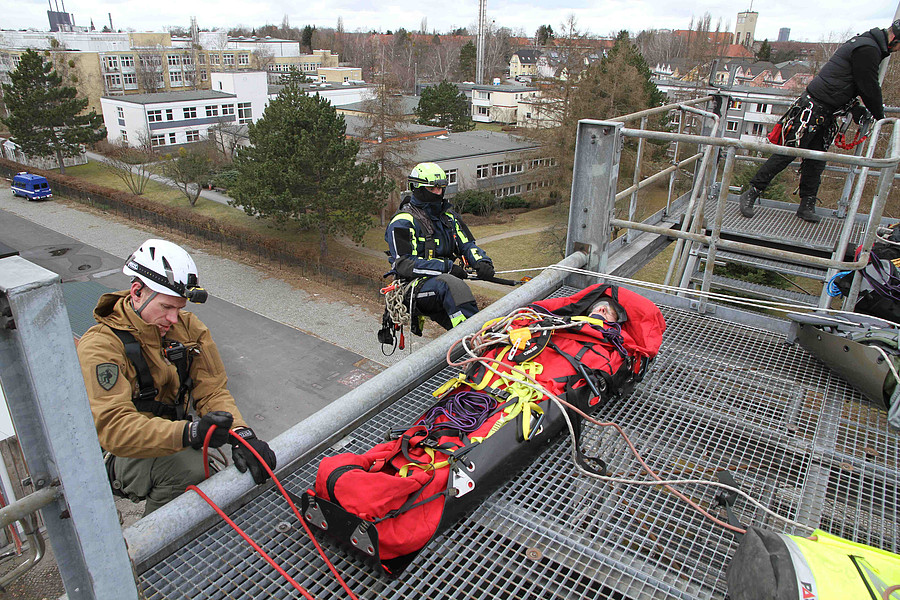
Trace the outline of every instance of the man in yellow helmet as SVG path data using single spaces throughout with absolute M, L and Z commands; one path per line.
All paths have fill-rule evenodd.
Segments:
M 412 292 L 418 312 L 431 318 L 446 329 L 457 326 L 479 310 L 470 288 L 462 281 L 468 277 L 465 269 L 455 262 L 460 257 L 474 269 L 479 279 L 488 279 L 494 276 L 494 264 L 483 250 L 478 247 L 470 231 L 461 218 L 450 206 L 444 194 L 448 183 L 447 174 L 436 163 L 420 163 L 414 167 L 409 177 L 410 197 L 405 199 L 387 227 L 385 238 L 389 248 L 389 260 L 393 267 L 392 271 L 401 280 L 414 281 Z

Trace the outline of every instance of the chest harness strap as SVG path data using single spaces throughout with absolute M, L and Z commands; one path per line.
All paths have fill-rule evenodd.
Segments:
M 176 368 L 180 383 L 179 389 L 174 404 L 168 404 L 155 400 L 160 392 L 155 385 L 146 360 L 142 352 L 140 344 L 131 332 L 115 329 L 111 329 L 123 343 L 127 357 L 135 367 L 137 374 L 138 390 L 132 398 L 136 408 L 140 412 L 149 412 L 159 417 L 163 417 L 175 420 L 182 420 L 186 418 L 186 404 L 185 400 L 193 385 L 189 372 L 191 357 L 187 348 L 180 342 L 176 342 L 164 339 L 164 347 L 163 352 L 166 357 Z

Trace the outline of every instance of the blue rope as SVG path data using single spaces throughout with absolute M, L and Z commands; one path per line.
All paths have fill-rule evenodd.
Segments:
M 836 273 L 828 282 L 826 290 L 827 294 L 831 297 L 838 297 L 842 294 L 839 288 L 837 287 L 836 280 L 842 277 L 851 273 L 851 271 L 844 271 Z

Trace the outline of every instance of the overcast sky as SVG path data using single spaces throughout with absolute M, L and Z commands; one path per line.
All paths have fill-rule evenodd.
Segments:
M 338 17 L 342 17 L 345 31 L 399 29 L 418 30 L 426 17 L 428 29 L 444 32 L 457 27 L 467 27 L 477 22 L 478 0 L 465 0 L 448 4 L 404 0 L 344 0 L 296 2 L 285 0 L 194 0 L 187 2 L 172 0 L 70 0 L 64 4 L 66 11 L 74 14 L 76 25 L 89 25 L 92 18 L 97 29 L 108 23 L 111 12 L 115 29 L 158 30 L 171 26 L 189 26 L 191 16 L 196 16 L 202 28 L 228 28 L 238 25 L 255 26 L 280 23 L 286 14 L 293 26 L 335 27 Z M 488 18 L 503 26 L 532 35 L 541 24 L 550 24 L 556 31 L 569 15 L 575 15 L 579 29 L 602 35 L 623 29 L 635 32 L 642 29 L 661 28 L 685 29 L 693 17 L 708 12 L 712 17 L 713 29 L 720 18 L 723 27 L 733 32 L 738 11 L 750 9 L 750 0 L 696 0 L 692 3 L 665 0 L 488 0 Z M 760 14 L 755 38 L 775 40 L 781 27 L 791 28 L 791 40 L 814 41 L 843 37 L 875 27 L 886 27 L 892 20 L 898 6 L 895 0 L 755 0 L 751 8 Z M 1 29 L 48 28 L 47 11 L 50 0 L 9 0 L 0 19 Z

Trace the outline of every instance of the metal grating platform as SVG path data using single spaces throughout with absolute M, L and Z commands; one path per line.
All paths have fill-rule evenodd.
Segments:
M 900 434 L 888 430 L 885 412 L 871 405 L 799 347 L 785 344 L 779 335 L 676 309 L 662 308 L 668 323 L 663 348 L 649 376 L 630 398 L 609 404 L 598 418 L 621 424 L 650 465 L 664 477 L 714 479 L 717 470 L 731 469 L 741 487 L 782 515 L 891 552 L 900 552 Z M 550 446 L 544 455 L 428 547 L 398 581 L 384 579 L 328 542 L 324 546 L 349 585 L 362 598 L 522 598 L 559 599 L 608 598 L 618 600 L 724 598 L 724 570 L 737 545 L 730 534 L 710 523 L 669 493 L 655 488 L 604 484 L 572 475 L 567 439 Z M 140 575 L 147 599 L 202 598 L 291 598 L 296 594 L 222 522 Z M 231 516 L 318 599 L 344 597 L 281 497 L 271 489 Z M 363 451 L 381 439 L 388 427 L 408 422 L 432 403 L 430 392 L 455 371 L 445 370 L 355 430 L 328 452 Z M 640 469 L 613 430 L 588 426 L 584 437 L 586 451 L 601 454 L 616 474 L 634 476 Z M 298 493 L 310 486 L 320 455 L 284 478 L 286 487 Z M 739 499 L 736 508 L 742 522 L 791 532 Z M 714 488 L 694 485 L 679 489 L 706 507 L 713 504 Z M 574 292 L 563 287 L 557 295 Z
M 827 270 L 823 269 L 754 256 L 721 250 L 717 250 L 716 255 L 716 265 L 720 262 L 727 263 L 733 263 L 779 273 L 790 276 L 797 276 L 812 279 L 819 281 L 824 281 Z M 698 253 L 702 258 L 706 258 L 708 251 L 707 247 L 703 247 Z
M 809 306 L 816 306 L 818 302 L 818 297 L 791 290 L 782 289 L 713 274 L 711 280 L 711 288 L 719 290 L 724 290 L 729 292 L 748 295 L 754 297 Z M 691 279 L 699 288 L 704 276 L 703 270 L 697 270 Z
M 726 203 L 722 229 L 723 235 L 730 236 L 750 237 L 759 240 L 817 251 L 833 252 L 845 220 L 825 215 L 823 210 L 818 211 L 823 216 L 822 220 L 814 225 L 796 217 L 796 209 L 791 210 L 757 205 L 754 218 L 745 218 L 739 212 L 738 196 L 731 195 Z M 854 223 L 849 243 L 853 248 L 862 237 L 864 230 L 864 223 Z M 716 206 L 714 201 L 708 201 L 705 207 L 706 227 L 711 228 L 712 218 L 715 214 Z

